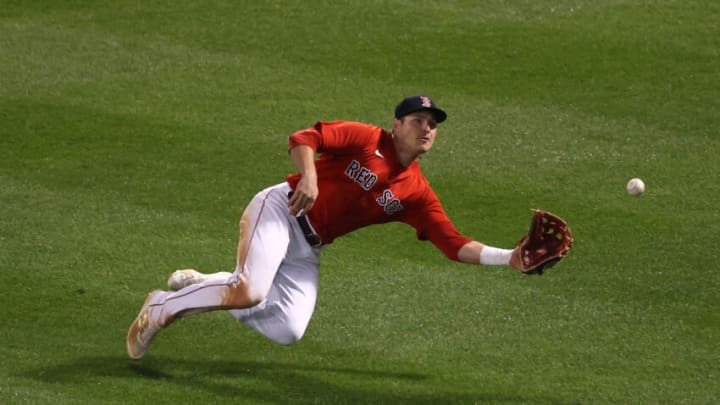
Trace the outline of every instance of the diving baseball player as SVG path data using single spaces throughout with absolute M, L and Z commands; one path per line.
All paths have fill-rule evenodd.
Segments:
M 279 344 L 290 344 L 302 338 L 313 313 L 317 298 L 319 258 L 321 251 L 336 238 L 368 225 L 399 221 L 413 226 L 419 240 L 428 240 L 450 259 L 472 264 L 509 265 L 524 272 L 536 266 L 522 257 L 520 247 L 505 249 L 490 247 L 460 234 L 446 214 L 440 202 L 424 176 L 416 159 L 432 149 L 439 125 L 447 116 L 428 96 L 411 96 L 402 100 L 396 107 L 391 131 L 363 123 L 343 121 L 321 122 L 291 135 L 289 140 L 290 156 L 299 173 L 287 176 L 286 182 L 264 189 L 251 200 L 240 220 L 235 272 L 204 274 L 191 269 L 175 271 L 168 280 L 169 291 L 156 290 L 150 293 L 127 333 L 127 350 L 130 358 L 143 358 L 155 334 L 179 318 L 212 310 L 228 310 L 240 321 Z

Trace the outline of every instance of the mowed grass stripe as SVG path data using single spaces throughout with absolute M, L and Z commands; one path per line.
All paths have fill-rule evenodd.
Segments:
M 270 14 L 308 17 L 310 22 L 320 16 L 292 5 L 281 8 L 263 8 L 244 10 L 222 10 L 238 16 L 238 23 L 229 25 L 202 24 L 219 18 L 216 9 L 194 10 L 197 14 L 180 30 L 176 25 L 160 24 L 176 14 L 147 10 L 145 25 L 157 21 L 157 29 L 151 32 L 133 31 L 136 39 L 126 43 L 141 47 L 159 39 L 157 51 L 160 55 L 174 43 L 193 44 L 184 55 L 200 61 L 207 59 L 200 49 L 226 54 L 255 55 L 262 60 L 285 63 L 292 68 L 272 77 L 291 77 L 295 86 L 270 86 L 273 90 L 298 88 L 317 95 L 298 106 L 329 107 L 318 103 L 324 93 L 319 83 L 331 82 L 345 91 L 332 92 L 334 96 L 364 89 L 353 78 L 373 79 L 385 76 L 388 84 L 393 82 L 411 87 L 427 86 L 431 92 L 441 83 L 444 90 L 469 92 L 474 96 L 503 100 L 561 103 L 581 108 L 586 105 L 605 113 L 652 122 L 659 112 L 675 120 L 665 120 L 663 124 L 705 133 L 703 123 L 712 120 L 712 116 L 689 109 L 691 100 L 701 100 L 704 105 L 716 105 L 714 81 L 708 80 L 714 76 L 712 48 L 714 5 L 703 13 L 695 7 L 678 7 L 668 4 L 663 8 L 621 5 L 602 7 L 576 7 L 567 4 L 539 7 L 537 16 L 518 11 L 510 22 L 503 19 L 478 22 L 453 30 L 448 19 L 440 36 L 419 24 L 404 36 L 429 43 L 434 52 L 423 70 L 401 62 L 417 51 L 412 47 L 400 48 L 396 60 L 376 57 L 391 51 L 390 44 L 383 40 L 400 34 L 398 25 L 381 23 L 393 16 L 381 16 L 373 7 L 364 11 L 377 19 L 377 30 L 351 30 L 363 19 L 348 19 L 342 31 L 330 41 L 318 41 L 303 19 L 291 18 L 271 35 L 262 30 Z M 127 36 L 129 19 L 113 17 L 113 23 L 105 26 L 97 23 L 110 19 L 95 11 L 92 18 L 80 19 L 79 25 L 100 33 L 110 31 Z M 646 22 L 650 18 L 669 19 L 672 14 L 677 19 L 695 17 L 693 25 L 670 24 L 678 29 L 664 28 L 659 36 Z M 234 88 L 216 76 L 212 65 L 195 73 L 207 75 L 186 83 L 215 83 L 214 88 Z M 250 68 L 232 70 L 235 75 L 256 71 Z M 468 13 L 468 9 L 458 2 L 456 11 Z M 238 86 L 239 94 L 251 93 L 247 87 Z M 301 100 L 304 94 L 296 94 L 289 102 Z M 290 47 L 291 38 L 299 42 L 299 46 Z M 123 11 L 132 15 L 138 11 L 131 8 Z M 618 9 L 623 10 L 623 18 L 616 18 Z M 679 34 L 693 43 L 680 42 Z M 344 42 L 350 45 L 343 47 L 334 46 Z M 332 53 L 332 58 L 320 57 Z

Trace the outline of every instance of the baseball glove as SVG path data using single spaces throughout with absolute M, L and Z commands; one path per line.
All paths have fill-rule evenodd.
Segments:
M 535 209 L 528 235 L 523 236 L 515 246 L 520 248 L 520 257 L 523 267 L 523 272 L 527 275 L 542 275 L 545 271 L 559 262 L 570 251 L 573 241 L 570 228 L 564 220 L 558 216 L 549 212 Z

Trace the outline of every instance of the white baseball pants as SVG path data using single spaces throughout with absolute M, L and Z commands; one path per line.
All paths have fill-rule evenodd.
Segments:
M 223 273 L 201 283 L 188 286 L 176 292 L 163 292 L 150 304 L 151 316 L 156 316 L 161 325 L 167 326 L 177 318 L 218 309 L 226 309 L 236 318 L 261 334 L 280 344 L 290 344 L 299 340 L 305 332 L 313 313 L 318 293 L 318 276 L 320 248 L 312 248 L 305 239 L 296 219 L 289 214 L 288 194 L 291 190 L 286 182 L 263 190 L 253 198 L 243 215 L 238 253 L 238 265 L 230 277 Z

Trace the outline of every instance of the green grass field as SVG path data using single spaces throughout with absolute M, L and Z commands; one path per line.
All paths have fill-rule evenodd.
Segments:
M 720 402 L 720 278 L 718 271 L 720 140 L 720 3 L 711 1 L 639 0 L 342 1 L 0 1 L 0 337 L 0 403 L 439 404 L 711 404 Z M 408 225 L 370 227 L 336 241 L 323 255 L 319 303 L 304 340 L 289 347 L 274 345 L 221 311 L 185 319 L 160 334 L 142 362 L 127 359 L 124 336 L 148 291 L 162 287 L 173 269 L 193 267 L 206 272 L 233 269 L 238 216 L 254 193 L 281 180 L 294 169 L 287 156 L 287 135 L 322 119 L 360 120 L 390 127 L 394 105 L 406 94 L 428 93 L 449 113 L 434 148 L 420 164 L 461 232 L 495 246 L 510 247 L 527 229 L 533 207 L 564 215 L 573 228 L 576 244 L 567 259 L 543 277 L 525 277 L 508 268 L 468 266 L 448 261 L 430 244 L 417 241 Z M 630 177 L 644 178 L 648 191 L 637 199 L 623 189 Z

